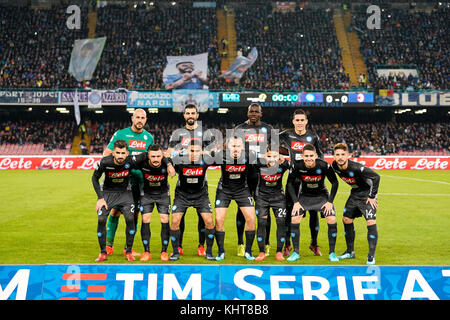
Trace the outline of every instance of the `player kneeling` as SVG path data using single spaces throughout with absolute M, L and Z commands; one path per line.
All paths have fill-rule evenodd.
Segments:
M 334 262 L 338 261 L 335 252 L 335 246 L 337 234 L 337 226 L 333 201 L 337 192 L 338 186 L 338 181 L 332 167 L 325 161 L 317 158 L 317 154 L 314 146 L 309 144 L 304 146 L 302 153 L 302 160 L 293 163 L 288 179 L 287 189 L 294 203 L 292 212 L 291 229 L 292 242 L 294 246 L 294 252 L 286 259 L 289 261 L 295 261 L 300 258 L 299 253 L 300 222 L 306 211 L 310 210 L 321 211 L 321 216 L 325 218 L 328 225 L 329 259 Z M 329 194 L 325 184 L 325 177 L 333 184 Z M 295 191 L 294 184 L 295 179 L 299 179 L 300 183 L 299 189 Z
M 378 234 L 376 222 L 377 204 L 377 194 L 380 180 L 380 176 L 371 169 L 359 163 L 349 160 L 349 154 L 347 145 L 340 143 L 335 145 L 334 150 L 334 160 L 332 164 L 335 171 L 340 177 L 343 180 L 352 187 L 349 197 L 345 205 L 344 210 L 343 219 L 347 249 L 338 259 L 342 259 L 355 258 L 354 246 L 355 232 L 353 220 L 358 217 L 365 216 L 367 227 L 367 237 L 369 248 L 367 264 L 371 265 L 376 263 L 374 256 L 378 238 Z
M 284 173 L 289 169 L 289 162 L 283 158 L 280 158 L 278 151 L 271 151 L 269 148 L 266 154 L 266 161 L 267 165 L 258 165 L 258 182 L 255 195 L 256 213 L 258 223 L 257 234 L 257 241 L 260 252 L 258 257 L 254 259 L 260 261 L 264 260 L 266 256 L 265 247 L 267 233 L 266 230 L 268 216 L 270 215 L 271 207 L 276 218 L 277 232 L 276 230 L 277 246 L 275 259 L 279 261 L 284 261 L 282 250 L 285 240 L 286 199 L 283 189 L 282 182 Z

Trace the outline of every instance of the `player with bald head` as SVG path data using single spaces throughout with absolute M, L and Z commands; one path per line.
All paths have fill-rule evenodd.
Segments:
M 118 130 L 115 132 L 103 154 L 104 157 L 112 154 L 114 142 L 118 140 L 124 140 L 127 144 L 130 155 L 136 155 L 146 151 L 150 145 L 154 145 L 154 138 L 144 127 L 147 121 L 147 115 L 145 110 L 140 108 L 135 110 L 131 118 L 131 126 L 124 129 Z M 140 185 L 144 182 L 141 170 L 131 170 L 130 180 L 134 202 L 133 207 L 135 219 L 135 225 L 137 225 L 139 211 Z M 117 208 L 113 208 L 108 219 L 107 226 L 106 248 L 108 255 L 113 254 L 113 246 L 116 230 L 117 230 L 120 213 Z M 133 256 L 139 256 L 139 254 L 135 253 L 133 249 Z

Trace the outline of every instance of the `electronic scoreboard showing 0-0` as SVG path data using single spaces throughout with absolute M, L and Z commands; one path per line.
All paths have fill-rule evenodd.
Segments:
M 258 103 L 263 107 L 374 107 L 374 94 L 369 92 L 329 92 L 313 92 L 291 93 L 261 93 L 253 92 L 235 93 L 225 92 L 220 94 L 220 107 L 244 107 L 248 106 L 252 103 Z

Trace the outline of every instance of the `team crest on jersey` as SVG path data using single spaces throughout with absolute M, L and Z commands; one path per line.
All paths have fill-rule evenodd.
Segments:
M 129 169 L 130 168 L 130 164 L 128 163 L 127 162 L 124 166 L 125 169 Z
M 312 137 L 309 136 L 305 139 L 309 142 L 313 141 L 312 140 Z

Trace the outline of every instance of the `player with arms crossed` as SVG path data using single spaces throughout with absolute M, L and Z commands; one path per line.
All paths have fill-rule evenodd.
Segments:
M 291 163 L 299 161 L 302 159 L 302 150 L 305 145 L 310 144 L 316 148 L 318 158 L 323 159 L 323 153 L 320 146 L 319 139 L 316 133 L 307 128 L 308 120 L 305 110 L 298 109 L 293 112 L 292 124 L 294 125 L 294 129 L 289 129 L 280 133 L 280 152 L 289 155 Z M 317 244 L 317 240 L 319 229 L 319 223 L 318 212 L 314 210 L 309 210 L 309 223 L 311 238 L 311 242 L 309 247 L 317 257 L 322 255 Z M 286 221 L 287 227 L 285 249 L 284 255 L 288 256 L 291 248 L 290 243 L 290 231 L 291 215 L 293 204 L 288 192 L 286 192 L 286 202 L 287 212 Z M 294 183 L 295 188 L 297 191 L 300 183 L 297 179 Z
M 353 220 L 358 217 L 365 216 L 367 227 L 367 238 L 369 246 L 368 258 L 366 263 L 370 265 L 375 264 L 375 252 L 378 238 L 378 234 L 376 222 L 376 216 L 378 204 L 377 201 L 377 194 L 380 181 L 380 176 L 373 170 L 359 163 L 349 160 L 348 145 L 339 143 L 334 146 L 334 160 L 332 164 L 335 171 L 340 177 L 344 181 L 352 187 L 349 197 L 345 205 L 344 210 L 343 219 L 347 249 L 338 259 L 348 259 L 355 258 L 354 246 L 355 232 Z
M 285 240 L 285 233 L 286 227 L 285 223 L 286 213 L 286 204 L 282 181 L 284 173 L 289 169 L 289 162 L 279 155 L 278 148 L 272 151 L 269 147 L 265 156 L 267 164 L 258 166 L 258 183 L 255 195 L 255 206 L 258 223 L 257 234 L 257 241 L 260 253 L 254 260 L 259 261 L 264 260 L 266 256 L 265 251 L 267 218 L 270 213 L 270 209 L 272 208 L 276 221 L 277 228 L 276 231 L 277 246 L 275 258 L 279 261 L 284 261 L 282 250 Z
M 107 260 L 106 241 L 106 221 L 110 211 L 113 207 L 117 207 L 124 215 L 126 223 L 126 244 L 125 248 L 127 261 L 136 261 L 131 252 L 135 234 L 136 228 L 134 221 L 134 209 L 133 198 L 129 179 L 133 163 L 128 151 L 128 144 L 123 140 L 119 140 L 114 143 L 113 151 L 111 155 L 102 158 L 96 165 L 92 178 L 92 183 L 98 199 L 96 206 L 98 217 L 97 235 L 101 253 L 95 261 L 98 262 Z M 104 173 L 104 178 L 103 185 L 100 185 L 99 180 Z
M 163 151 L 161 146 L 157 144 L 149 147 L 147 153 L 142 153 L 132 157 L 135 166 L 142 171 L 144 177 L 143 192 L 140 201 L 142 215 L 141 236 L 145 252 L 141 257 L 140 261 L 147 261 L 151 259 L 150 248 L 150 242 L 151 234 L 150 223 L 152 212 L 155 206 L 160 216 L 161 226 L 161 238 L 162 248 L 160 257 L 162 261 L 168 261 L 167 246 L 168 248 L 170 230 L 169 223 L 169 218 L 171 202 L 170 201 L 170 187 L 168 181 L 168 176 L 175 177 L 175 171 L 173 166 L 168 158 L 163 157 Z
M 206 172 L 209 165 L 204 162 L 202 158 L 202 144 L 191 140 L 186 156 L 176 156 L 172 158 L 175 169 L 178 175 L 178 181 L 175 190 L 175 194 L 172 209 L 172 221 L 170 233 L 173 248 L 173 252 L 169 259 L 171 261 L 177 261 L 180 257 L 179 249 L 180 231 L 180 223 L 183 216 L 189 207 L 194 207 L 203 219 L 205 224 L 206 246 L 206 258 L 209 260 L 215 260 L 212 254 L 212 248 L 214 241 L 214 232 L 215 232 L 212 215 L 212 209 L 209 198 L 208 187 L 206 176 Z
M 112 153 L 114 142 L 118 140 L 124 140 L 127 144 L 130 155 L 135 155 L 146 151 L 148 147 L 154 143 L 154 138 L 149 132 L 144 129 L 147 119 L 145 110 L 141 109 L 136 109 L 131 118 L 133 124 L 129 127 L 115 132 L 103 154 L 103 156 L 107 156 Z M 142 174 L 140 170 L 132 170 L 130 180 L 134 202 L 135 214 L 134 212 L 136 226 L 137 226 L 139 210 L 140 186 L 143 182 Z M 116 208 L 112 208 L 107 224 L 107 250 L 108 254 L 112 254 L 115 235 L 118 225 L 120 215 L 120 211 L 117 211 Z M 133 255 L 138 256 L 140 254 L 135 253 L 133 249 Z
M 328 226 L 329 256 L 330 261 L 334 262 L 339 261 L 335 253 L 335 246 L 337 234 L 337 225 L 333 203 L 338 187 L 338 181 L 335 173 L 332 167 L 326 161 L 317 158 L 316 148 L 309 144 L 304 146 L 302 153 L 302 160 L 293 163 L 290 170 L 287 185 L 287 189 L 294 203 L 292 211 L 291 226 L 291 234 L 294 251 L 287 259 L 289 261 L 295 261 L 300 258 L 299 253 L 300 222 L 306 211 L 311 210 L 321 211 L 327 222 Z M 330 194 L 325 185 L 325 177 L 331 182 L 332 186 Z M 295 179 L 299 179 L 300 183 L 299 189 L 295 188 L 294 183 Z

